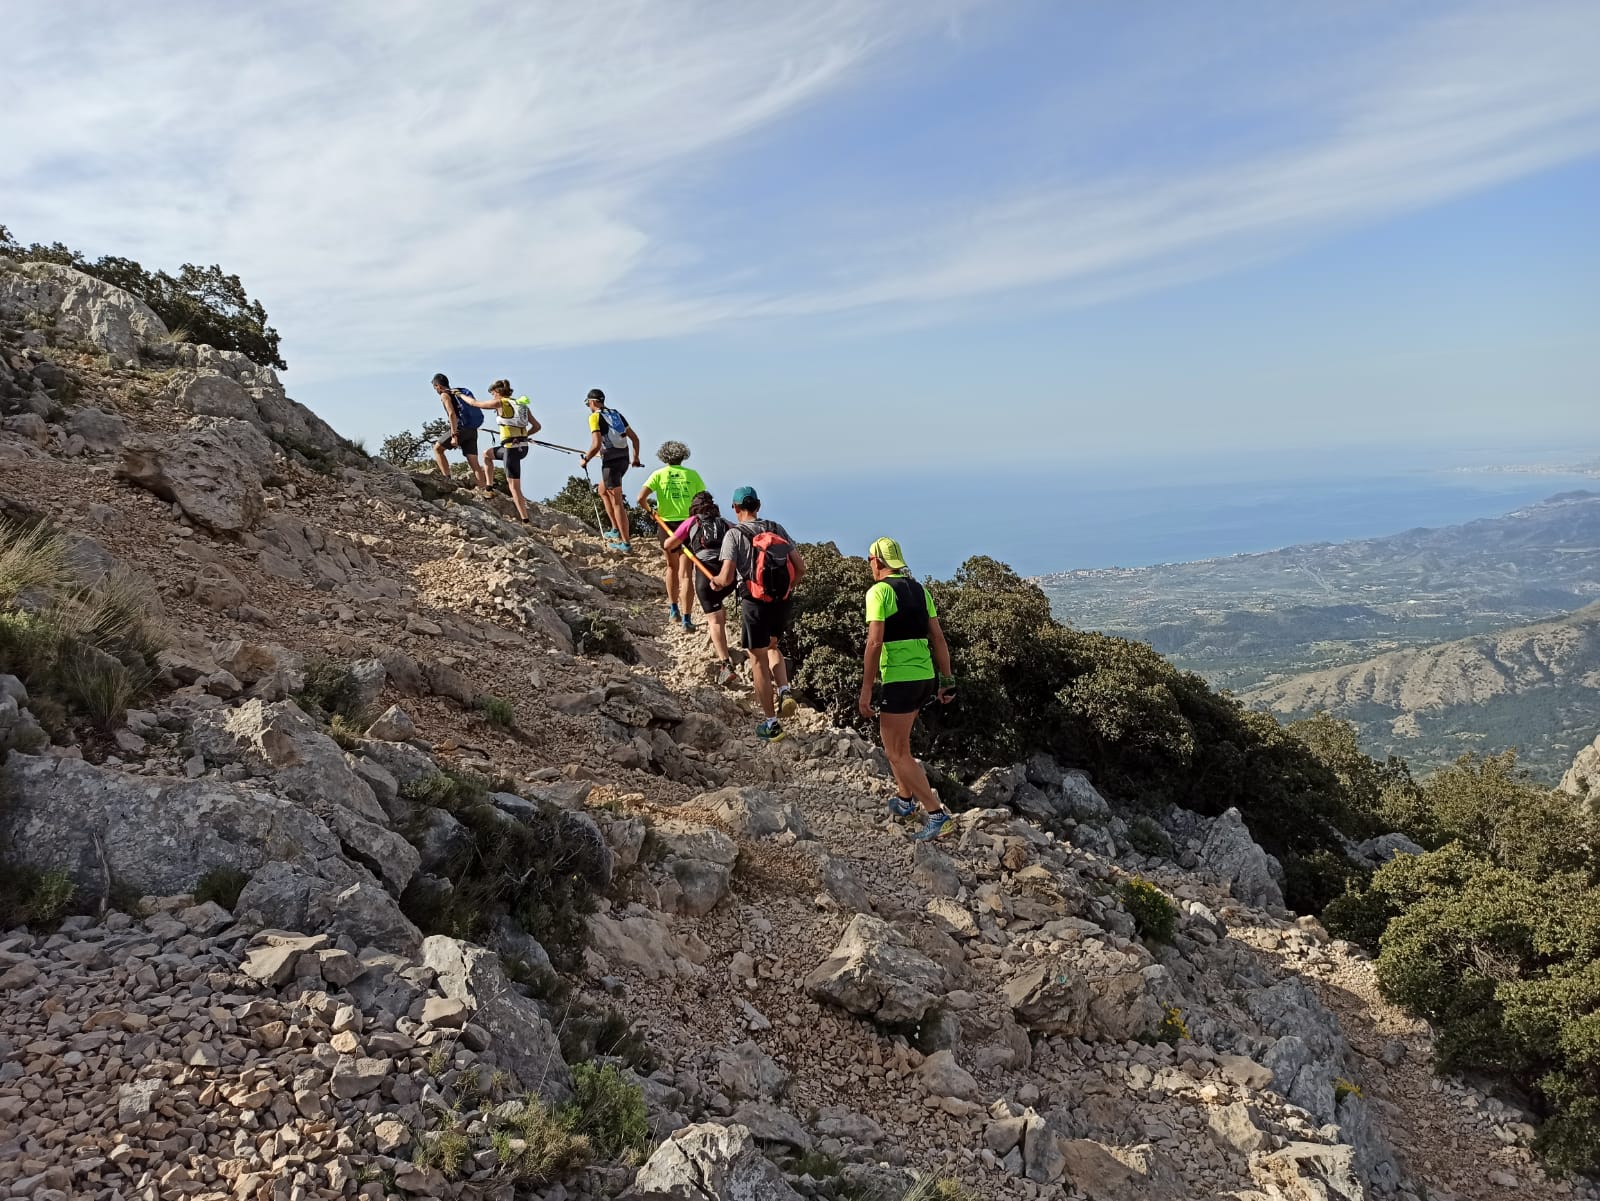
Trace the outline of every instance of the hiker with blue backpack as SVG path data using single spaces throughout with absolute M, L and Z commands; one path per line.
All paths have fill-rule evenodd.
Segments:
M 715 588 L 725 588 L 737 582 L 741 600 L 742 632 L 749 659 L 757 699 L 765 716 L 755 732 L 762 741 L 775 742 L 785 736 L 778 716 L 790 716 L 796 710 L 779 641 L 787 626 L 793 589 L 805 575 L 806 563 L 783 525 L 760 518 L 761 501 L 753 487 L 745 486 L 735 490 L 731 504 L 738 522 L 728 528 L 720 552 L 722 566 L 712 583 Z
M 474 487 L 486 490 L 492 486 L 492 476 L 486 473 L 480 462 L 478 452 L 478 436 L 484 415 L 469 388 L 452 388 L 447 377 L 442 372 L 434 375 L 431 382 L 443 405 L 449 423 L 450 437 L 434 443 L 434 458 L 440 474 L 447 479 L 452 478 L 445 452 L 450 449 L 460 450 L 466 458 Z
M 617 549 L 625 553 L 631 550 L 628 540 L 629 523 L 626 503 L 622 489 L 622 479 L 630 466 L 641 467 L 639 438 L 621 413 L 607 406 L 604 391 L 595 387 L 584 400 L 589 409 L 590 448 L 581 460 L 584 467 L 595 457 L 601 458 L 601 483 L 598 490 L 613 529 L 604 531 L 602 536 Z

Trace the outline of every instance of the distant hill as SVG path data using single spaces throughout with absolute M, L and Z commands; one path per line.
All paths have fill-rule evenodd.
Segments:
M 1040 577 L 1056 615 L 1077 626 L 1138 637 L 1182 666 L 1241 692 L 1300 673 L 1360 662 L 1391 651 L 1439 643 L 1560 617 L 1600 599 L 1600 493 L 1578 490 L 1494 518 L 1343 543 L 1304 544 L 1268 552 L 1143 568 L 1080 570 Z
M 1242 700 L 1290 718 L 1325 710 L 1357 722 L 1369 753 L 1396 752 L 1418 765 L 1435 766 L 1468 750 L 1519 747 L 1524 764 L 1553 782 L 1600 727 L 1600 603 L 1561 618 L 1428 646 L 1396 650 L 1346 666 L 1299 674 L 1245 693 Z

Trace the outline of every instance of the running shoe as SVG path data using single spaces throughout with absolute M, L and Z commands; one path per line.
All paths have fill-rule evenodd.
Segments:
M 624 554 L 631 553 L 631 545 L 625 541 L 619 541 L 613 544 L 613 548 Z
M 678 604 L 674 601 L 669 607 L 670 619 L 674 622 L 682 621 L 683 615 Z
M 923 842 L 933 841 L 945 836 L 953 830 L 953 819 L 952 815 L 942 810 L 930 815 L 922 828 L 912 836 L 914 841 Z
M 684 613 L 681 618 L 682 629 L 687 632 L 693 632 L 695 627 L 689 614 Z
M 792 717 L 797 710 L 797 703 L 792 695 L 791 686 L 783 686 L 778 693 L 778 705 L 779 713 L 784 717 Z
M 737 682 L 738 676 L 730 660 L 724 660 L 719 664 L 715 677 L 715 684 L 725 687 Z
M 916 801 L 912 798 L 896 796 L 888 801 L 889 812 L 894 818 L 903 819 L 912 816 L 918 808 Z
M 758 724 L 756 732 L 759 739 L 769 743 L 776 742 L 784 738 L 784 732 L 780 723 L 776 718 L 767 718 Z

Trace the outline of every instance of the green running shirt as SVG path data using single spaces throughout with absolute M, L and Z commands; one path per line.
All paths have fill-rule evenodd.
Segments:
M 688 518 L 693 497 L 699 492 L 707 490 L 701 477 L 697 471 L 679 466 L 664 466 L 653 473 L 646 482 L 645 487 L 655 495 L 660 518 L 670 523 L 682 521 Z
M 880 658 L 880 679 L 884 684 L 934 679 L 935 672 L 928 640 L 922 638 L 884 642 Z M 877 581 L 866 594 L 866 619 L 869 624 L 875 621 L 886 621 L 898 611 L 898 602 L 894 591 L 886 581 Z M 923 587 L 928 618 L 938 617 L 931 591 Z

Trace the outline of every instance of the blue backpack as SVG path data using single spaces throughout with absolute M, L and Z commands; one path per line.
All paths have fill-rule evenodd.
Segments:
M 625 434 L 628 427 L 628 421 L 619 411 L 603 406 L 599 411 L 603 450 L 609 451 L 627 450 L 629 444 Z
M 462 401 L 463 397 L 470 400 L 476 398 L 469 388 L 462 387 L 451 389 L 452 401 L 455 407 L 458 427 L 466 429 L 476 429 L 482 426 L 485 411 Z

